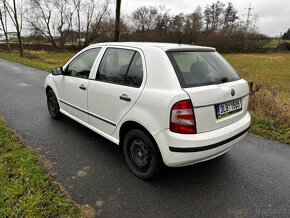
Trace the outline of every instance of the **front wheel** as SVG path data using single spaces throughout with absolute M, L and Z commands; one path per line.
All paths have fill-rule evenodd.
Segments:
M 138 129 L 132 129 L 125 135 L 123 147 L 123 151 L 125 158 L 127 164 L 132 172 L 138 177 L 142 179 L 151 179 L 158 175 L 161 167 L 161 157 L 151 138 L 144 132 Z
M 49 90 L 47 94 L 47 102 L 48 110 L 50 114 L 50 116 L 54 119 L 59 119 L 61 116 L 60 108 L 56 97 L 53 91 L 54 90 Z

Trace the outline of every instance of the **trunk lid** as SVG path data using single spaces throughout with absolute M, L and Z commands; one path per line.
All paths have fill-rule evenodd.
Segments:
M 248 101 L 249 97 L 248 95 L 249 91 L 248 84 L 245 80 L 241 79 L 236 81 L 225 83 L 213 85 L 203 86 L 188 88 L 183 88 L 188 94 L 191 99 L 193 105 L 196 122 L 197 133 L 201 133 L 210 131 L 224 127 L 238 121 L 243 118 L 247 111 L 248 105 Z M 218 105 L 236 100 L 241 99 L 242 110 L 229 115 L 217 119 L 217 112 L 216 105 Z M 234 95 L 231 94 L 232 90 L 234 90 Z

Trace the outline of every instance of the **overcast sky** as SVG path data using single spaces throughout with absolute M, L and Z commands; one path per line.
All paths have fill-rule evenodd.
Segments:
M 289 27 L 290 29 L 290 0 L 233 0 L 229 1 L 225 0 L 220 1 L 224 3 L 232 2 L 234 6 L 238 11 L 240 19 L 246 20 L 247 7 L 251 4 L 252 9 L 251 14 L 258 15 L 259 19 L 258 24 L 259 32 L 265 34 L 269 36 L 279 36 L 280 32 L 286 32 Z M 150 5 L 154 6 L 163 5 L 170 9 L 172 14 L 183 13 L 190 13 L 194 11 L 197 6 L 201 6 L 203 10 L 205 6 L 217 1 L 215 0 L 122 0 L 122 12 L 128 14 L 129 14 L 137 8 L 144 5 Z

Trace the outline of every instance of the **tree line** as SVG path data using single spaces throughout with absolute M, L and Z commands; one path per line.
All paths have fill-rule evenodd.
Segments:
M 68 43 L 84 47 L 92 43 L 116 40 L 115 35 L 115 16 L 112 3 L 107 0 L 8 0 L 0 0 L 0 27 L 4 33 L 8 50 L 10 50 L 7 22 L 13 25 L 16 32 L 19 46 L 20 56 L 23 56 L 22 34 L 24 26 L 29 39 L 36 41 L 48 42 L 55 48 L 63 48 Z M 246 25 L 242 18 L 238 16 L 238 12 L 232 3 L 225 4 L 219 0 L 202 8 L 198 6 L 190 13 L 186 14 L 182 13 L 176 14 L 171 13 L 170 9 L 164 6 L 143 6 L 136 9 L 130 14 L 123 14 L 121 10 L 121 17 L 119 29 L 120 33 L 120 41 L 151 41 L 196 44 L 213 46 L 222 51 L 242 51 L 245 38 L 244 36 Z M 248 32 L 248 49 L 256 49 L 262 47 L 266 37 L 258 33 L 256 23 L 255 17 L 251 20 Z

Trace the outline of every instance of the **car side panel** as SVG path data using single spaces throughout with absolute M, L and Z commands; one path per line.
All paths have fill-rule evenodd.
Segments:
M 144 89 L 141 95 L 136 103 L 124 117 L 118 125 L 116 129 L 113 134 L 114 138 L 119 138 L 119 132 L 122 125 L 123 124 L 128 121 L 133 121 L 141 125 L 149 131 L 152 136 L 161 131 L 165 129 L 169 129 L 169 124 L 170 110 L 173 105 L 180 100 L 189 99 L 188 95 L 182 90 L 175 90 L 177 91 L 169 90 L 158 90 Z M 170 97 L 168 96 L 170 92 Z

